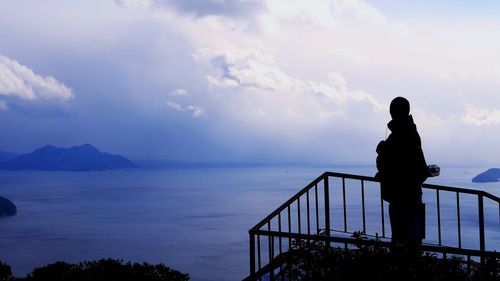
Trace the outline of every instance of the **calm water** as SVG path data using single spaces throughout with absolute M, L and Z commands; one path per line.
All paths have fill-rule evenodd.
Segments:
M 171 267 L 190 274 L 192 280 L 240 280 L 248 274 L 248 229 L 303 187 L 326 170 L 372 176 L 374 172 L 374 167 L 268 166 L 212 167 L 120 170 L 101 172 L 74 172 L 0 171 L 0 194 L 14 201 L 20 213 L 14 217 L 0 219 L 0 260 L 12 265 L 15 275 L 24 275 L 36 267 L 60 260 L 71 262 L 109 257 L 135 261 L 147 261 L 153 263 L 164 263 Z M 470 179 L 486 167 L 464 168 L 444 168 L 441 177 L 427 181 L 433 183 L 486 190 L 500 196 L 500 183 L 486 184 L 471 184 Z M 489 241 L 488 247 L 499 249 L 500 241 L 498 234 L 498 206 L 485 206 L 491 209 L 487 218 Z M 462 203 L 464 226 L 477 224 L 477 214 L 468 212 L 476 201 L 466 199 Z M 454 200 L 443 195 L 443 220 L 453 225 L 453 211 L 447 211 L 446 205 Z M 476 234 L 465 230 L 463 236 L 466 244 L 475 245 Z M 444 239 L 454 240 L 452 232 L 443 234 Z M 428 213 L 431 221 L 435 213 L 430 207 Z M 435 199 L 430 194 L 426 197 L 429 202 Z

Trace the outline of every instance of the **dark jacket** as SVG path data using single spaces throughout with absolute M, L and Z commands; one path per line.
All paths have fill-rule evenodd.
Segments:
M 400 203 L 404 204 L 411 203 L 418 203 L 421 199 L 421 185 L 427 178 L 429 174 L 424 155 L 421 146 L 421 140 L 411 114 L 409 116 L 400 120 L 393 120 L 388 123 L 391 133 L 385 141 L 381 141 L 377 147 L 377 167 L 378 171 L 376 178 L 381 181 L 383 199 L 391 203 Z

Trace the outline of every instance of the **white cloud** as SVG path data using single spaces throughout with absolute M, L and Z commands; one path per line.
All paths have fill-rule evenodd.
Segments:
M 42 76 L 33 72 L 30 68 L 14 60 L 0 54 L 0 95 L 17 97 L 24 100 L 51 99 L 62 101 L 67 101 L 75 97 L 71 89 L 51 76 Z
M 182 106 L 177 103 L 171 101 L 167 101 L 166 104 L 169 107 L 178 111 L 181 111 L 183 109 Z
M 151 7 L 153 3 L 151 0 L 116 0 L 114 1 L 118 4 L 117 5 L 130 8 L 139 7 Z
M 200 117 L 206 115 L 205 110 L 205 109 L 199 106 L 193 105 L 189 105 L 185 108 L 189 111 L 191 111 L 192 116 L 195 117 Z
M 179 88 L 177 89 L 176 89 L 170 92 L 170 95 L 173 96 L 181 97 L 184 96 L 188 96 L 188 91 L 184 89 Z
M 246 89 L 260 91 L 280 92 L 288 97 L 288 99 L 296 99 L 303 95 L 312 96 L 320 96 L 324 97 L 338 105 L 344 105 L 349 102 L 368 103 L 377 111 L 383 111 L 388 108 L 372 96 L 362 91 L 353 91 L 348 89 L 346 79 L 339 73 L 332 72 L 328 75 L 328 81 L 314 81 L 301 79 L 288 74 L 278 66 L 273 57 L 268 54 L 263 54 L 257 50 L 237 50 L 233 51 L 225 50 L 210 50 L 204 49 L 194 56 L 199 59 L 204 58 L 213 66 L 212 72 L 206 76 L 208 81 L 212 86 L 223 88 Z
M 327 0 L 305 1 L 271 0 L 266 1 L 271 17 L 261 17 L 261 23 L 267 26 L 273 19 L 277 19 L 301 22 L 303 26 L 312 26 L 318 28 L 336 28 L 343 24 L 347 25 L 356 24 L 374 25 L 386 29 L 392 33 L 400 35 L 408 35 L 410 32 L 408 27 L 402 23 L 392 23 L 376 8 L 372 4 L 359 0 Z M 276 23 L 273 22 L 273 30 Z
M 169 101 L 167 101 L 165 105 L 177 111 L 185 111 L 190 112 L 191 116 L 197 118 L 201 117 L 206 115 L 206 111 L 203 107 L 196 105 L 191 105 L 183 106 L 175 102 Z
M 211 63 L 213 72 L 206 76 L 208 81 L 215 86 L 224 87 L 243 87 L 264 89 L 271 90 L 276 90 L 290 82 L 288 77 L 282 70 L 277 67 L 273 57 L 257 50 L 247 49 L 239 50 L 235 49 L 231 51 L 227 49 L 223 50 L 205 49 L 200 50 L 193 56 L 199 60 L 204 59 Z
M 466 123 L 478 126 L 489 125 L 493 125 L 500 124 L 500 109 L 493 109 L 479 108 L 473 105 L 469 104 L 465 106 L 465 113 L 462 119 Z
M 369 62 L 367 58 L 362 56 L 352 49 L 349 48 L 335 47 L 329 51 L 329 54 L 343 58 L 361 66 L 365 65 Z

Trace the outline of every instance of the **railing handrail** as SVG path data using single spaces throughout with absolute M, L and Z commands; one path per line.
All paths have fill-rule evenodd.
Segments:
M 477 195 L 481 195 L 499 203 L 500 203 L 500 198 L 490 193 L 481 190 L 456 187 L 424 183 L 422 186 L 424 188 L 454 192 L 464 193 Z M 334 177 L 340 177 L 344 178 L 362 180 L 376 182 L 381 182 L 374 177 L 357 175 L 343 173 L 331 172 L 325 172 L 322 176 L 326 175 Z
M 374 177 L 358 175 L 349 174 L 345 173 L 331 172 L 325 172 L 301 190 L 266 217 L 254 226 L 252 230 L 260 229 L 263 226 L 270 220 L 305 193 L 321 181 L 326 177 L 338 177 L 348 179 L 363 180 L 361 181 L 381 182 Z M 422 186 L 423 188 L 453 192 L 464 193 L 468 194 L 481 195 L 494 201 L 500 204 L 500 198 L 487 192 L 479 190 L 447 186 L 442 185 L 428 184 L 424 183 Z
M 425 182 L 422 186 L 423 188 L 453 192 L 463 193 L 477 195 L 481 195 L 492 200 L 498 202 L 496 203 L 500 203 L 500 198 L 490 193 L 481 190 L 453 187 L 440 185 L 430 184 L 425 184 Z

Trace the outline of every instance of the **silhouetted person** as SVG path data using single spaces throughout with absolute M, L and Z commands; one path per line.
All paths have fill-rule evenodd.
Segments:
M 411 255 L 416 254 L 424 236 L 424 206 L 422 202 L 422 193 L 421 184 L 430 176 L 437 176 L 439 172 L 439 167 L 433 165 L 428 167 L 421 146 L 421 140 L 411 115 L 409 101 L 402 97 L 397 97 L 390 103 L 390 112 L 392 119 L 388 124 L 391 133 L 385 141 L 381 141 L 377 147 L 377 167 L 378 171 L 376 178 L 381 181 L 383 199 L 390 203 L 389 212 L 394 246 L 405 246 Z

